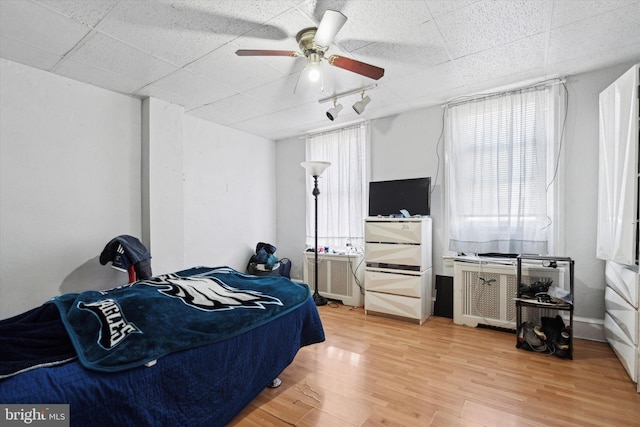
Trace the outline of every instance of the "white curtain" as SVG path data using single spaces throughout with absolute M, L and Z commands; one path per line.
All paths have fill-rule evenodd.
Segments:
M 318 243 L 319 247 L 343 248 L 349 244 L 354 247 L 364 247 L 364 220 L 366 212 L 366 147 L 367 125 L 363 124 L 354 127 L 342 129 L 318 135 L 314 135 L 306 137 L 306 161 L 327 161 L 331 164 L 318 179 L 320 193 L 318 197 Z M 306 228 L 306 245 L 313 248 L 315 231 L 314 215 L 313 178 L 307 174 L 306 181 L 308 190 L 306 208 L 307 215 Z
M 449 223 L 449 250 L 456 252 L 470 253 L 549 254 L 550 233 L 554 228 L 549 226 L 555 221 L 554 192 L 557 186 L 556 173 L 558 147 L 556 141 L 558 134 L 555 128 L 557 107 L 554 103 L 558 97 L 557 92 L 550 85 L 478 99 L 447 107 L 447 124 Z

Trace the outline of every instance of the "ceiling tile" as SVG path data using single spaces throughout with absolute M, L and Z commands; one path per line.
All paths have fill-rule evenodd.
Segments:
M 417 27 L 430 20 L 431 16 L 424 2 L 412 0 L 401 0 L 397 1 L 380 1 L 376 2 L 364 1 L 354 1 L 346 2 L 340 11 L 349 18 L 336 37 L 336 43 L 340 44 L 344 39 L 361 40 L 363 45 L 370 42 L 394 42 L 397 37 L 405 38 Z M 352 47 L 357 48 L 362 47 L 355 45 Z
M 151 83 L 177 70 L 177 67 L 123 43 L 101 34 L 97 33 L 87 40 L 85 44 L 72 54 L 69 59 L 96 68 L 128 78 L 141 81 L 146 84 Z
M 58 55 L 48 52 L 9 37 L 5 36 L 0 38 L 0 57 L 37 68 L 45 70 L 51 70 L 58 62 L 62 57 Z
M 548 63 L 552 64 L 580 58 L 588 59 L 594 55 L 628 46 L 640 44 L 640 2 L 633 3 L 633 5 L 618 9 L 606 14 L 596 16 L 586 19 L 552 30 L 550 34 L 549 44 Z
M 591 0 L 587 1 L 581 0 L 562 0 L 553 3 L 553 11 L 551 24 L 551 28 L 553 29 L 579 21 L 583 19 L 609 12 L 619 8 L 637 4 L 637 0 Z
M 92 0 L 88 1 L 74 0 L 32 0 L 49 9 L 54 10 L 78 23 L 91 27 L 93 27 L 99 23 L 120 0 Z
M 463 86 L 463 81 L 461 76 L 452 62 L 448 62 L 411 74 L 403 75 L 404 78 L 397 78 L 386 82 L 384 86 L 402 99 L 406 100 L 410 103 L 414 103 L 416 99 L 422 99 L 431 96 L 436 103 L 447 98 L 446 94 L 455 88 Z
M 205 55 L 231 40 L 234 36 L 218 33 L 215 29 L 222 17 L 211 16 L 206 9 L 180 7 L 171 3 L 143 0 L 121 2 L 98 27 L 99 31 L 123 42 L 171 63 L 182 66 L 191 62 Z
M 128 94 L 134 93 L 138 89 L 145 83 L 134 79 L 128 78 L 100 69 L 92 67 L 88 65 L 69 60 L 66 60 L 56 69 L 56 73 L 72 79 L 88 83 L 99 87 L 117 92 Z
M 213 102 L 226 98 L 236 93 L 235 90 L 214 80 L 201 75 L 184 70 L 179 70 L 152 83 L 150 86 L 168 94 L 172 94 L 170 102 L 183 106 L 188 110 Z
M 463 9 L 459 9 L 454 12 L 435 20 L 441 32 L 448 50 L 452 58 L 458 58 L 509 43 L 538 34 L 548 32 L 549 1 L 521 1 L 503 0 L 499 1 L 483 0 Z
M 281 72 L 254 57 L 240 57 L 235 54 L 237 46 L 230 43 L 207 55 L 195 62 L 187 66 L 186 69 L 193 72 L 216 80 L 221 84 L 232 88 L 239 92 L 257 87 L 284 76 Z M 279 57 L 273 59 L 288 62 L 291 66 L 297 61 L 293 58 Z
M 308 103 L 315 102 L 324 95 L 318 91 L 319 86 L 312 87 L 303 79 L 298 79 L 299 75 L 289 75 L 269 83 L 244 92 L 247 96 L 256 100 L 262 100 L 274 103 L 273 110 L 278 111 L 302 105 Z
M 430 21 L 417 26 L 412 30 L 413 36 L 398 36 L 387 42 L 376 42 L 365 46 L 352 52 L 356 55 L 356 59 L 381 67 L 385 69 L 385 77 L 391 80 L 404 77 L 408 74 L 413 74 L 426 68 L 449 61 L 449 56 L 443 45 L 441 36 L 434 22 Z
M 588 56 L 576 57 L 554 63 L 547 65 L 546 74 L 551 75 L 562 75 L 567 76 L 600 69 L 603 63 L 615 65 L 632 61 L 636 63 L 640 63 L 640 42 L 635 44 L 608 50 L 604 50 Z
M 267 114 L 270 110 L 269 105 L 242 94 L 237 94 L 232 96 L 188 111 L 189 114 L 206 119 L 211 120 L 224 125 L 230 125 Z
M 5 35 L 24 44 L 35 47 L 43 51 L 58 55 L 63 55 L 73 48 L 80 39 L 90 32 L 90 28 L 75 22 L 57 13 L 32 3 L 21 0 L 1 0 L 0 5 L 0 35 Z
M 460 58 L 454 61 L 456 69 L 460 72 L 465 84 L 473 84 L 493 79 L 497 77 L 506 76 L 539 67 L 543 64 L 545 51 L 545 35 L 539 35 L 520 40 Z
M 426 5 L 434 18 L 436 18 L 466 7 L 470 6 L 479 0 L 458 0 L 454 1 L 448 0 L 425 0 Z

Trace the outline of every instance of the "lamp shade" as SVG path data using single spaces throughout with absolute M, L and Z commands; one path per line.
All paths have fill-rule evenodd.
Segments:
M 325 171 L 327 167 L 331 165 L 331 162 L 321 161 L 308 161 L 306 162 L 302 162 L 300 166 L 304 167 L 311 176 L 319 176 Z

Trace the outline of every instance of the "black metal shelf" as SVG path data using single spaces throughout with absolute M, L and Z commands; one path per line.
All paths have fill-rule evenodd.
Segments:
M 516 273 L 517 287 L 516 296 L 514 299 L 516 307 L 516 347 L 520 348 L 523 345 L 521 336 L 523 324 L 523 317 L 522 313 L 524 306 L 533 309 L 558 310 L 569 313 L 569 324 L 564 327 L 569 333 L 569 345 L 567 358 L 573 359 L 573 319 L 574 303 L 573 299 L 574 295 L 574 260 L 568 257 L 541 256 L 533 255 L 520 255 L 516 258 L 517 262 L 517 275 Z M 567 265 L 569 269 L 569 291 L 572 299 L 572 303 L 541 302 L 535 299 L 523 297 L 519 287 L 522 283 L 522 261 L 540 262 L 540 265 L 531 265 L 535 268 L 548 269 L 556 269 Z

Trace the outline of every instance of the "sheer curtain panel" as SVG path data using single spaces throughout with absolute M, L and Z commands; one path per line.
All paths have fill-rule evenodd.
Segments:
M 318 216 L 318 246 L 346 247 L 348 243 L 355 247 L 362 247 L 364 243 L 364 227 L 366 191 L 366 124 L 306 137 L 306 161 L 329 161 L 332 165 L 319 177 Z M 313 178 L 306 173 L 307 196 L 306 207 L 306 245 L 312 247 L 314 243 L 314 201 L 311 191 L 313 187 Z
M 561 134 L 556 129 L 559 95 L 556 86 L 546 85 L 514 92 L 473 100 L 447 107 L 448 190 L 449 246 L 450 251 L 466 253 L 548 254 L 557 216 L 557 169 Z

